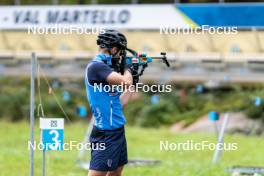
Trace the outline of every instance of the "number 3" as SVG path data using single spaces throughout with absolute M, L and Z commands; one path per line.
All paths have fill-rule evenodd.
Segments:
M 51 135 L 55 135 L 54 136 L 52 139 L 53 142 L 54 140 L 54 144 L 50 144 L 49 146 L 51 149 L 52 150 L 56 150 L 59 146 L 60 141 L 58 140 L 59 134 L 57 130 L 52 130 L 48 133 Z

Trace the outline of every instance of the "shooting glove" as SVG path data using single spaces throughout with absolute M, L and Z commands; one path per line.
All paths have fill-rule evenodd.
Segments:
M 133 80 L 133 85 L 137 85 L 135 84 L 138 83 L 139 79 L 139 73 L 138 72 L 139 68 L 137 64 L 129 64 L 127 65 L 126 66 L 126 70 L 127 70 L 132 74 Z
M 133 85 L 136 85 L 139 81 L 139 76 L 137 75 L 138 76 L 133 76 Z

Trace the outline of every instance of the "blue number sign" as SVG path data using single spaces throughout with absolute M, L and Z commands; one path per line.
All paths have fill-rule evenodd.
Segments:
M 41 137 L 41 141 L 45 150 L 63 150 L 64 134 L 64 119 L 62 118 L 40 118 Z

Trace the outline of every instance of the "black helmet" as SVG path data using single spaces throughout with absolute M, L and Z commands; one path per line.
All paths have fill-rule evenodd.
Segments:
M 98 45 L 102 48 L 106 48 L 111 49 L 109 48 L 117 47 L 121 49 L 126 49 L 127 47 L 127 42 L 126 38 L 123 34 L 116 30 L 104 30 L 106 31 L 102 34 L 99 34 L 97 40 L 97 45 Z

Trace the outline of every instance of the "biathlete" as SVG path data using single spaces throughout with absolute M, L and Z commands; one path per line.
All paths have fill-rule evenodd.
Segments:
M 121 57 L 121 53 L 127 48 L 127 41 L 125 36 L 117 30 L 105 30 L 104 34 L 99 34 L 97 40 L 97 44 L 99 47 L 99 52 L 91 62 L 87 66 L 85 74 L 85 82 L 88 99 L 95 122 L 90 137 L 90 142 L 92 145 L 105 144 L 103 149 L 92 149 L 91 152 L 90 168 L 87 176 L 120 176 L 124 165 L 128 163 L 127 154 L 127 146 L 124 127 L 126 120 L 123 111 L 124 108 L 127 104 L 133 92 L 129 91 L 121 92 L 114 90 L 107 92 L 103 89 L 98 90 L 93 87 L 97 85 L 107 86 L 112 85 L 121 85 L 127 87 L 133 85 L 138 78 L 138 76 L 133 76 L 133 66 L 131 65 L 126 66 L 124 73 L 122 74 L 113 70 L 112 59 Z

